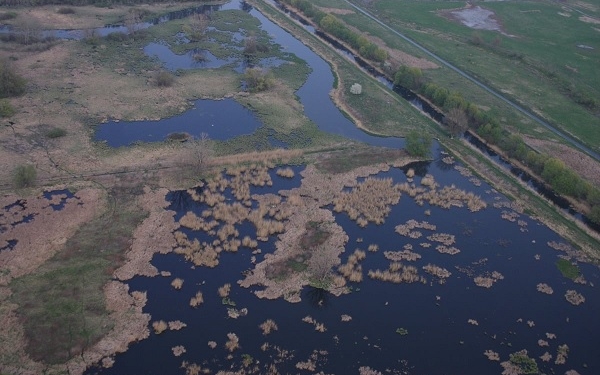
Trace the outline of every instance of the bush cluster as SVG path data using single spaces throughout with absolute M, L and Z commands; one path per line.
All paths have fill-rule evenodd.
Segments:
M 18 96 L 24 93 L 26 86 L 26 82 L 24 78 L 20 76 L 16 73 L 11 65 L 5 60 L 0 59 L 0 98 L 4 98 Z

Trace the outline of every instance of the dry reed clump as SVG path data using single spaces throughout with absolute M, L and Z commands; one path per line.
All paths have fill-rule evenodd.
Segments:
M 350 315 L 344 314 L 342 315 L 341 316 L 341 321 L 344 322 L 348 322 L 352 320 L 352 317 Z
M 277 331 L 278 327 L 274 320 L 270 319 L 267 319 L 266 321 L 259 325 L 262 331 L 263 335 L 267 335 L 271 333 L 273 331 Z
M 501 215 L 502 219 L 504 219 L 511 222 L 515 222 L 520 216 L 520 214 L 516 212 L 512 211 L 502 211 Z
M 552 333 L 548 333 L 547 331 L 546 336 L 549 339 L 555 339 L 557 337 L 556 334 Z
M 581 294 L 577 292 L 574 290 L 567 290 L 565 297 L 567 301 L 574 305 L 578 305 L 585 302 L 585 297 Z
M 168 324 L 169 330 L 180 330 L 186 327 L 187 325 L 187 324 L 181 321 L 177 320 L 175 321 L 169 321 Z
M 573 248 L 572 246 L 566 243 L 551 241 L 546 243 L 548 246 L 558 251 L 564 252 L 569 258 L 573 258 L 580 262 L 589 262 L 589 258 L 584 251 Z
M 209 348 L 214 349 L 217 347 L 217 343 L 214 341 L 208 341 L 207 346 L 208 344 Z
M 190 241 L 184 233 L 176 230 L 175 237 L 178 246 L 173 250 L 177 254 L 183 255 L 185 259 L 194 263 L 194 265 L 199 266 L 215 267 L 219 263 L 218 258 L 218 254 L 222 249 L 218 247 L 213 247 L 213 245 L 205 243 L 200 244 L 198 240 Z
M 309 359 L 307 361 L 303 362 L 297 362 L 295 366 L 297 368 L 303 370 L 307 370 L 313 372 L 316 370 L 316 364 L 313 360 Z
M 494 361 L 500 361 L 500 358 L 498 353 L 491 350 L 486 350 L 484 353 L 484 354 L 489 360 Z
M 480 197 L 471 192 L 467 192 L 452 185 L 443 187 L 442 189 L 438 189 L 438 185 L 431 175 L 427 175 L 421 180 L 421 184 L 428 187 L 418 187 L 413 184 L 405 183 L 399 185 L 399 189 L 413 198 L 417 204 L 422 205 L 426 202 L 432 205 L 448 209 L 452 207 L 463 207 L 466 205 L 470 211 L 475 212 L 487 207 L 486 202 Z
M 450 234 L 442 233 L 435 233 L 427 237 L 428 240 L 435 242 L 439 242 L 446 246 L 450 246 L 454 244 L 455 242 L 455 236 Z
M 180 368 L 185 369 L 185 375 L 200 375 L 201 371 L 203 371 L 200 365 L 199 365 L 195 363 L 190 363 L 187 361 L 183 361 L 180 367 Z M 205 373 L 207 372 L 202 372 Z
M 479 324 L 477 320 L 469 318 L 467 322 L 472 325 L 478 326 Z
M 182 288 L 184 281 L 183 279 L 179 278 L 174 278 L 176 279 L 172 280 L 171 285 L 174 289 L 179 290 Z
M 368 247 L 368 251 L 371 252 L 377 252 L 379 249 L 379 245 L 377 244 L 370 244 Z
M 240 310 L 233 308 L 227 308 L 228 317 L 233 319 L 237 319 L 237 318 L 246 316 L 248 313 L 248 309 L 246 308 L 238 309 Z
M 101 362 L 102 367 L 105 368 L 110 368 L 114 365 L 115 361 L 113 357 L 104 357 Z
M 530 320 L 529 320 L 528 319 L 527 324 L 530 328 L 533 328 L 535 326 L 535 322 Z
M 367 366 L 361 366 L 359 369 L 359 375 L 383 375 L 383 373 L 373 369 Z
M 455 163 L 455 161 L 454 157 L 450 156 L 446 156 L 442 158 L 442 162 L 443 162 L 446 164 L 451 165 Z M 460 171 L 463 169 L 467 169 L 458 165 L 454 168 Z
M 422 258 L 420 254 L 413 252 L 407 249 L 406 249 L 402 251 L 385 251 L 384 254 L 385 258 L 391 261 L 398 262 L 403 260 L 410 261 L 415 261 Z
M 152 326 L 156 334 L 159 334 L 163 332 L 168 329 L 168 325 L 165 321 L 161 320 L 160 321 L 156 321 L 152 323 Z
M 246 236 L 242 239 L 241 244 L 242 246 L 254 249 L 258 247 L 258 242 L 250 237 L 248 236 Z
M 457 248 L 452 246 L 438 245 L 437 244 L 436 249 L 439 253 L 453 255 L 460 253 L 460 250 Z
M 395 230 L 398 234 L 415 239 L 421 237 L 422 233 L 419 231 L 413 231 L 413 229 L 420 228 L 418 229 L 435 230 L 436 226 L 425 221 L 419 222 L 415 220 L 411 219 L 404 224 L 399 225 L 395 227 Z
M 356 249 L 354 253 L 349 256 L 346 264 L 340 265 L 337 270 L 347 279 L 351 282 L 361 282 L 363 279 L 362 266 L 358 263 L 366 258 L 366 254 L 363 250 Z
M 494 270 L 491 274 L 487 275 L 480 275 L 474 278 L 474 281 L 476 285 L 482 287 L 489 288 L 494 285 L 493 284 L 499 280 L 504 279 L 504 276 L 500 273 Z
M 179 345 L 171 348 L 174 355 L 175 356 L 177 357 L 182 355 L 182 354 L 186 353 L 186 350 L 184 346 L 183 345 Z
M 294 171 L 289 167 L 285 167 L 287 168 L 281 168 L 277 169 L 276 174 L 279 176 L 287 178 L 293 178 L 295 175 Z
M 451 276 L 451 272 L 450 272 L 444 268 L 431 264 L 426 264 L 428 265 L 422 267 L 426 272 L 441 279 L 445 279 L 450 277 Z
M 538 285 L 537 283 L 537 290 L 542 293 L 549 294 L 549 295 L 553 294 L 553 289 L 547 284 L 543 283 L 539 283 Z
M 428 248 L 431 247 L 431 243 L 423 242 L 424 243 L 420 243 L 419 245 L 424 248 Z
M 358 221 L 359 225 L 363 227 L 370 222 L 377 224 L 382 224 L 391 210 L 390 206 L 399 203 L 401 193 L 391 178 L 380 179 L 380 178 L 369 177 L 360 183 L 356 183 L 351 192 L 341 192 L 333 199 L 334 211 L 339 212 L 345 211 L 352 220 Z
M 418 275 L 418 271 L 416 267 L 412 266 L 405 266 L 398 262 L 394 262 L 390 264 L 389 269 L 384 271 L 378 270 L 369 270 L 368 275 L 371 278 L 377 280 L 395 283 L 403 283 L 401 282 L 410 283 L 419 282 L 426 283 L 426 279 Z
M 407 178 L 411 178 L 411 179 L 415 176 L 415 172 L 413 168 L 409 168 L 407 172 L 406 173 Z
M 541 347 L 548 347 L 549 345 L 548 341 L 541 339 L 538 340 L 538 345 Z
M 568 355 L 569 348 L 567 344 L 563 344 L 558 346 L 557 353 L 555 361 L 555 364 L 565 364 L 567 359 Z
M 538 357 L 544 362 L 549 362 L 553 357 L 549 352 L 545 352 L 542 356 Z
M 197 307 L 203 303 L 204 302 L 203 297 L 203 295 L 201 291 L 198 291 L 195 296 L 190 299 L 189 305 L 192 307 Z
M 232 352 L 234 351 L 240 347 L 239 343 L 239 339 L 237 335 L 234 333 L 229 333 L 227 334 L 228 340 L 225 345 L 226 349 L 230 351 L 228 352 Z
M 231 289 L 231 284 L 227 283 L 220 287 L 218 289 L 218 293 L 220 297 L 224 298 L 228 297 Z
M 316 331 L 323 332 L 324 332 L 327 330 L 324 324 L 322 323 L 320 323 L 315 320 L 309 315 L 302 318 L 302 320 L 303 322 L 314 325 Z

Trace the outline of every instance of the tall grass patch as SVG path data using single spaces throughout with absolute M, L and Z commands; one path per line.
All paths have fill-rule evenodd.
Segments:
M 141 221 L 145 215 L 132 201 L 125 191 L 115 192 L 115 207 L 81 227 L 73 237 L 68 240 L 63 249 L 35 273 L 13 280 L 10 285 L 13 292 L 12 300 L 19 305 L 18 313 L 23 320 L 28 344 L 27 351 L 33 358 L 50 364 L 63 363 L 94 343 L 112 328 L 112 323 L 108 318 L 103 291 L 103 287 L 110 279 L 114 269 L 122 263 L 124 251 L 129 247 L 133 230 Z

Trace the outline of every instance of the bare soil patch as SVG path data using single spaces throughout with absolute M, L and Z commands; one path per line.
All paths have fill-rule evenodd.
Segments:
M 506 35 L 505 31 L 500 21 L 492 10 L 469 4 L 467 7 L 459 9 L 439 11 L 438 14 L 452 21 L 460 23 L 467 27 L 478 30 L 483 30 L 496 31 Z

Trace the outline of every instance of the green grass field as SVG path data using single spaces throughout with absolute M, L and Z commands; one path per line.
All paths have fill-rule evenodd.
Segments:
M 370 10 L 386 23 L 407 35 L 445 59 L 503 93 L 510 98 L 535 112 L 596 150 L 600 150 L 600 73 L 597 68 L 600 64 L 600 34 L 598 24 L 582 21 L 580 13 L 552 2 L 487 2 L 479 5 L 494 11 L 503 31 L 475 30 L 441 16 L 438 11 L 465 7 L 463 2 L 398 1 L 380 0 L 373 3 Z M 458 79 L 446 69 L 426 71 L 426 77 L 439 84 L 446 82 L 472 102 L 490 107 L 504 118 L 506 123 L 515 127 L 518 131 L 531 134 L 538 133 L 529 121 L 522 121 L 496 100 L 484 98 L 487 94 L 473 92 L 473 85 L 462 79 Z M 371 33 L 374 26 L 358 26 L 366 23 L 363 16 L 353 13 L 339 16 L 349 23 Z M 593 106 L 580 103 L 586 101 L 596 102 Z M 600 7 L 597 0 L 589 8 Z M 598 11 L 585 11 L 597 17 Z

